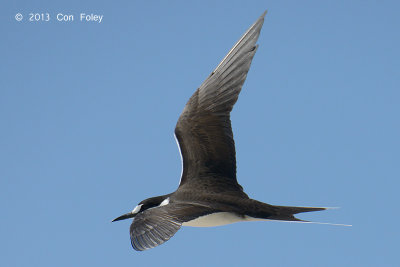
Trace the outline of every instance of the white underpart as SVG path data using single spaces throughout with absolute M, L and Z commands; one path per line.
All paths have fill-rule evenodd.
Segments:
M 139 204 L 141 205 L 137 205 L 131 212 L 133 214 L 135 214 L 139 212 L 143 204 Z
M 182 224 L 183 226 L 198 227 L 209 227 L 220 226 L 234 223 L 238 222 L 253 221 L 277 221 L 281 222 L 302 223 L 323 224 L 327 225 L 342 226 L 350 226 L 352 225 L 341 224 L 337 224 L 320 222 L 298 221 L 292 221 L 274 220 L 258 218 L 251 217 L 246 215 L 243 218 L 233 213 L 227 212 L 219 212 L 199 217 L 193 220 L 186 222 Z
M 183 160 L 182 153 L 181 151 L 179 142 L 175 134 L 174 133 L 174 137 L 177 144 L 181 160 L 181 175 L 180 179 L 179 184 L 180 185 L 182 179 L 183 171 Z
M 162 206 L 168 205 L 169 203 L 169 197 L 167 198 L 161 202 L 159 206 L 161 207 Z
M 267 219 L 252 218 L 254 217 L 247 216 L 243 217 L 236 215 L 238 214 L 227 212 L 217 212 L 219 213 L 215 213 L 199 217 L 193 220 L 186 222 L 182 224 L 183 226 L 200 227 L 207 227 L 220 226 L 234 223 L 244 221 L 262 221 Z

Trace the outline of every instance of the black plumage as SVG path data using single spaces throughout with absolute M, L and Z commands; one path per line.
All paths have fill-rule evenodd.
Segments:
M 223 214 L 221 218 L 211 224 L 219 225 L 218 220 L 223 224 L 239 221 L 263 219 L 276 220 L 301 221 L 293 216 L 301 212 L 318 211 L 326 208 L 312 207 L 290 207 L 269 205 L 249 198 L 236 179 L 236 168 L 235 147 L 230 118 L 230 113 L 237 100 L 257 49 L 257 42 L 264 20 L 265 12 L 245 33 L 216 68 L 190 98 L 180 116 L 175 129 L 175 133 L 181 153 L 183 164 L 183 169 L 180 184 L 177 190 L 173 193 L 144 200 L 131 212 L 117 218 L 113 221 L 134 217 L 130 230 L 131 243 L 135 250 L 145 250 L 160 245 L 169 239 L 184 225 L 204 216 L 212 214 Z

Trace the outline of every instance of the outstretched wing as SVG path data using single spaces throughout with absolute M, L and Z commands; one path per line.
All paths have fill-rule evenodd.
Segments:
M 183 168 L 180 186 L 188 182 L 193 179 L 201 179 L 201 177 L 220 177 L 232 179 L 237 186 L 237 189 L 242 190 L 236 179 L 236 167 L 235 148 L 230 118 L 230 113 L 237 100 L 243 84 L 245 80 L 257 48 L 256 42 L 259 36 L 264 20 L 265 12 L 245 33 L 229 52 L 217 67 L 196 91 L 189 100 L 184 109 L 178 121 L 175 129 L 175 133 L 181 153 L 183 162 Z
M 156 246 L 160 245 L 170 239 L 180 228 L 183 223 L 214 211 L 208 207 L 190 204 L 179 204 L 171 203 L 167 205 L 149 209 L 138 214 L 134 219 L 130 227 L 130 235 L 132 247 L 137 251 L 141 251 L 156 247 Z

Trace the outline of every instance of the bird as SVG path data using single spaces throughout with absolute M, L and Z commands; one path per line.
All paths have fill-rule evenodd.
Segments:
M 149 198 L 142 201 L 131 211 L 112 220 L 112 222 L 133 218 L 130 228 L 130 238 L 133 249 L 141 251 L 153 248 L 162 244 L 171 238 L 182 226 L 203 227 L 210 227 L 245 221 L 254 221 L 273 220 L 299 222 L 309 222 L 294 217 L 299 213 L 326 210 L 326 207 L 303 207 L 270 205 L 250 198 L 243 190 L 236 177 L 236 159 L 235 146 L 231 124 L 230 113 L 237 100 L 258 47 L 257 41 L 267 12 L 266 10 L 244 34 L 190 98 L 184 108 L 177 122 L 175 129 L 175 137 L 182 160 L 182 169 L 179 187 L 172 193 Z

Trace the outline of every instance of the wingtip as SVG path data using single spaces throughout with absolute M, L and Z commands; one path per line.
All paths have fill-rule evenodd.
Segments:
M 264 18 L 268 12 L 268 9 L 266 9 L 261 16 L 261 18 Z
M 254 24 L 253 26 L 256 25 L 261 22 L 261 24 L 263 24 L 265 17 L 268 12 L 268 10 L 265 10 L 262 14 L 257 20 Z

